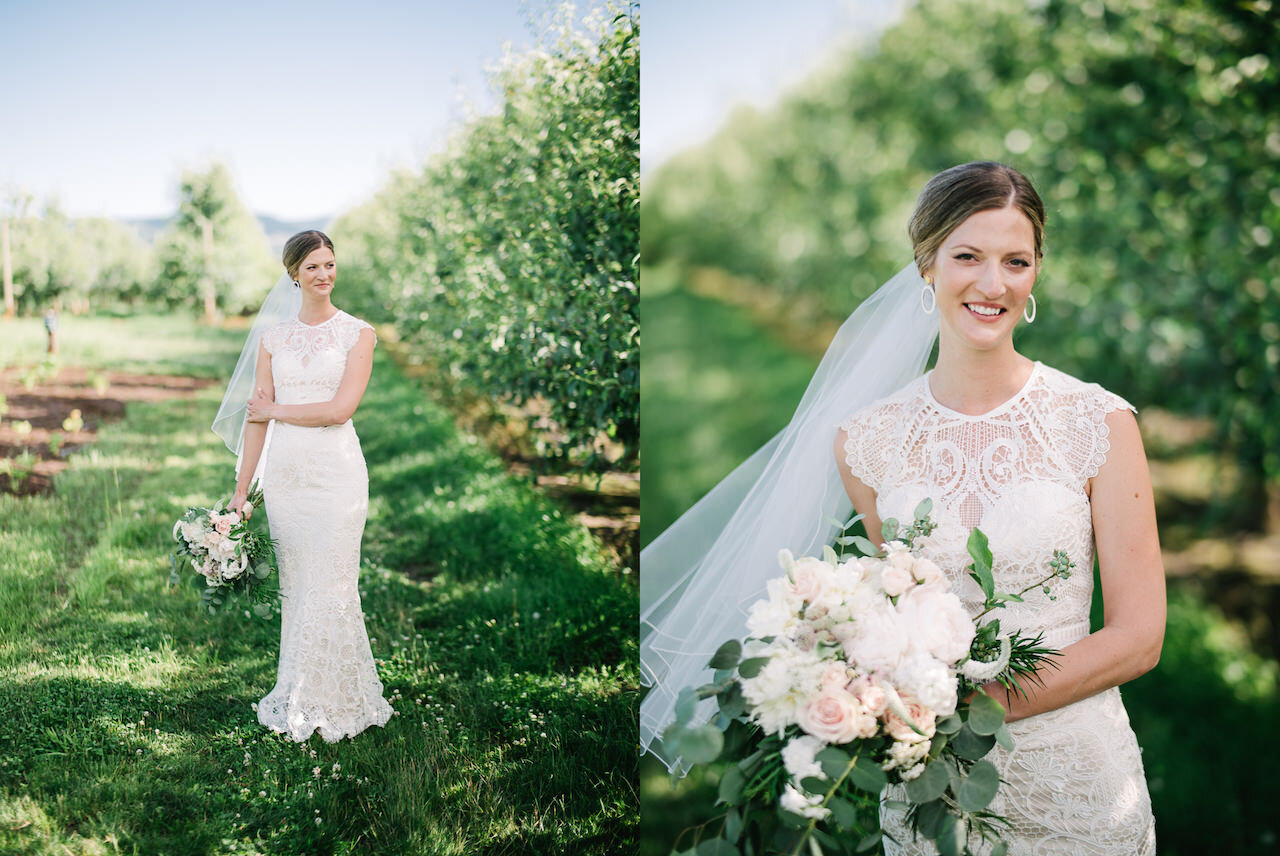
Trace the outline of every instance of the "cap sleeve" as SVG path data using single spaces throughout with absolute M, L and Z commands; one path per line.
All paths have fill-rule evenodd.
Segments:
M 1136 414 L 1136 408 L 1125 399 L 1104 389 L 1096 384 L 1087 384 L 1074 399 L 1074 441 L 1063 444 L 1073 452 L 1069 467 L 1078 473 L 1081 485 L 1097 475 L 1104 464 L 1111 447 L 1109 439 L 1110 429 L 1106 422 L 1107 416 L 1114 411 L 1126 409 Z
M 283 343 L 285 323 L 278 323 L 270 326 L 265 332 L 262 337 L 262 343 L 267 352 L 273 356 L 277 353 Z
M 357 343 L 362 330 L 367 329 L 373 333 L 375 348 L 377 343 L 376 330 L 368 323 L 351 315 L 346 315 L 341 321 L 338 332 L 339 343 L 343 351 L 349 352 Z
M 838 427 L 847 434 L 843 446 L 843 461 L 850 473 L 879 494 L 889 467 L 889 459 L 892 447 L 891 439 L 895 423 L 895 407 L 873 405 L 846 418 Z

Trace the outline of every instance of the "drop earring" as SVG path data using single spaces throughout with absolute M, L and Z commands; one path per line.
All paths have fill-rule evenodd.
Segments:
M 1028 297 L 1028 301 L 1024 308 L 1023 317 L 1028 324 L 1034 322 L 1037 311 L 1036 297 L 1031 293 Z M 1028 315 L 1028 309 L 1030 310 Z
M 932 279 L 925 277 L 925 285 L 921 292 L 920 300 L 923 311 L 927 314 L 932 314 L 936 308 L 936 295 L 933 288 Z

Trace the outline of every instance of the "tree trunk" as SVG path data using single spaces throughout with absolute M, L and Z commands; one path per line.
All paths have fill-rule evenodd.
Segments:
M 0 256 L 2 256 L 3 278 L 4 312 L 3 316 L 6 321 L 15 317 L 15 307 L 13 291 L 11 256 L 10 251 L 9 220 L 6 216 L 0 219 Z
M 217 321 L 216 298 L 211 271 L 211 265 L 213 250 L 213 229 L 211 219 L 201 216 L 203 260 L 202 277 L 202 288 L 204 299 L 205 323 L 212 326 Z

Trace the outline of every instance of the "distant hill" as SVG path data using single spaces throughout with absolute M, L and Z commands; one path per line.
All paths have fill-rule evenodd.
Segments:
M 255 215 L 263 228 L 273 252 L 279 254 L 288 238 L 298 232 L 310 229 L 325 229 L 332 218 L 320 218 L 298 221 L 286 221 L 265 215 Z M 143 241 L 149 244 L 154 244 L 157 236 L 172 223 L 176 215 L 163 218 L 127 219 L 121 221 L 135 230 Z

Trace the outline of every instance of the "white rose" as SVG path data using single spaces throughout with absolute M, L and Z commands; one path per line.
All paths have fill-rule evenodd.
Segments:
M 811 604 L 818 602 L 827 586 L 833 581 L 832 567 L 817 558 L 803 557 L 795 561 L 789 571 L 791 593 L 801 600 Z
M 949 591 L 950 584 L 942 570 L 932 561 L 926 558 L 917 558 L 913 571 L 915 577 L 921 584 L 938 588 Z
M 907 589 L 915 584 L 915 580 L 910 569 L 897 564 L 891 564 L 883 569 L 880 579 L 885 594 L 891 597 L 897 597 L 905 593 Z

